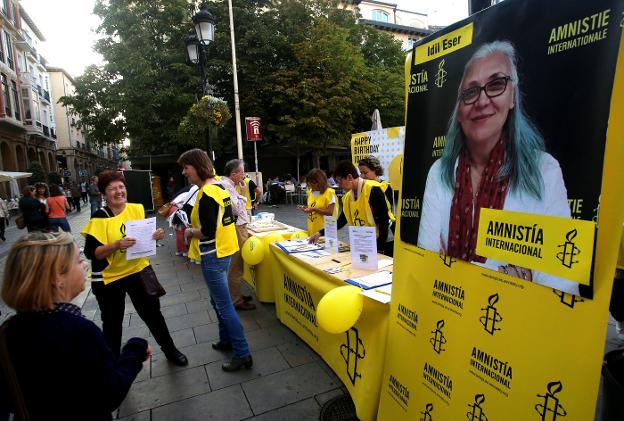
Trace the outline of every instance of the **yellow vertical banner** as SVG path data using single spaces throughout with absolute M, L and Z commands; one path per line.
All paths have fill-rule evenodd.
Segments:
M 561 0 L 547 3 L 529 0 L 522 2 L 504 2 L 460 22 L 423 41 L 420 51 L 471 25 L 471 43 L 424 62 L 408 61 L 408 83 L 416 82 L 408 97 L 404 175 L 399 225 L 394 254 L 394 276 L 385 367 L 382 381 L 378 420 L 551 420 L 594 420 L 613 277 L 624 217 L 624 200 L 620 184 L 624 177 L 624 53 L 620 25 L 624 4 L 611 0 L 574 4 Z M 532 109 L 535 132 L 544 131 L 545 146 L 539 156 L 544 198 L 537 189 L 523 196 L 513 178 L 496 185 L 505 170 L 489 175 L 492 188 L 463 194 L 470 177 L 462 179 L 461 168 L 470 176 L 475 167 L 461 167 L 461 153 L 448 165 L 452 147 L 447 144 L 459 129 L 464 137 L 478 137 L 481 123 L 492 121 L 491 105 L 499 103 L 515 77 L 523 81 L 514 93 L 527 98 L 527 103 L 511 102 Z M 520 57 L 517 74 L 506 81 L 487 84 L 501 75 L 489 68 L 471 84 L 465 80 L 474 76 L 471 65 L 493 53 L 488 48 L 511 49 Z M 581 75 L 593 84 L 572 99 L 564 94 Z M 432 82 L 443 60 L 446 79 L 443 89 Z M 502 194 L 505 200 L 485 202 L 481 194 Z M 513 150 L 503 148 L 496 159 L 508 159 Z M 453 170 L 450 188 L 443 183 L 449 170 Z M 475 224 L 471 227 L 460 213 L 471 216 Z M 565 292 L 571 284 L 577 287 L 575 295 Z M 465 236 L 461 230 L 475 230 L 474 236 Z M 536 105 L 536 100 L 554 103 L 549 106 Z M 509 40 L 502 45 L 491 42 L 503 38 Z M 461 237 L 463 248 L 451 244 Z M 564 118 L 569 127 L 554 124 Z M 527 84 L 535 89 L 519 92 Z M 435 217 L 424 215 L 434 209 Z M 453 118 L 460 122 L 453 130 Z M 505 136 L 503 143 L 515 140 Z

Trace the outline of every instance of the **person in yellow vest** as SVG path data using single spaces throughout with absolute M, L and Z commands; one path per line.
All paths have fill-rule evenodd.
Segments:
M 334 176 L 338 184 L 345 192 L 342 201 L 342 211 L 337 222 L 338 230 L 347 224 L 355 226 L 375 226 L 377 231 L 377 251 L 390 257 L 393 253 L 393 235 L 389 227 L 395 218 L 391 210 L 391 206 L 384 194 L 380 184 L 376 181 L 366 180 L 360 177 L 354 165 L 349 161 L 340 161 L 334 171 Z M 322 230 L 310 238 L 310 242 L 316 242 L 320 236 L 324 234 L 324 230 Z
M 249 235 L 247 230 L 247 226 L 250 217 L 247 208 L 249 201 L 249 195 L 240 192 L 239 188 L 242 187 L 247 191 L 243 181 L 245 175 L 244 168 L 245 164 L 243 160 L 233 159 L 226 163 L 221 183 L 229 193 L 232 205 L 232 209 L 235 220 L 235 226 L 239 248 L 242 248 Z M 228 273 L 228 287 L 235 309 L 244 311 L 257 309 L 255 304 L 251 303 L 252 297 L 243 295 L 241 287 L 243 275 L 243 262 L 240 249 L 232 257 Z
M 251 180 L 246 174 L 243 180 L 236 188 L 238 193 L 242 195 L 247 199 L 246 206 L 247 213 L 249 218 L 253 215 L 262 195 L 262 193 L 260 189 L 253 180 Z
M 392 186 L 388 181 L 384 181 L 379 178 L 383 175 L 383 168 L 378 158 L 372 155 L 360 159 L 358 163 L 358 168 L 362 178 L 379 182 L 384 193 L 389 203 L 393 206 L 392 209 L 394 212 L 394 194 Z
M 308 235 L 312 236 L 324 228 L 324 216 L 332 216 L 337 217 L 339 213 L 339 207 L 336 200 L 336 194 L 334 189 L 329 187 L 327 177 L 324 171 L 315 167 L 306 174 L 307 192 L 307 206 L 300 209 L 307 214 Z
M 624 225 L 619 249 L 618 260 L 616 265 L 616 269 L 609 310 L 616 323 L 616 330 L 619 335 L 624 335 Z
M 104 171 L 98 175 L 98 189 L 106 198 L 107 206 L 96 211 L 81 232 L 85 239 L 84 255 L 91 260 L 92 276 L 91 286 L 101 312 L 103 333 L 110 348 L 116 356 L 120 353 L 126 293 L 129 295 L 138 314 L 148 327 L 168 360 L 179 366 L 186 366 L 188 362 L 186 356 L 177 349 L 172 339 L 160 308 L 159 298 L 147 294 L 141 281 L 141 272 L 150 265 L 149 259 L 144 257 L 130 260 L 126 258 L 126 250 L 136 243 L 136 239 L 125 235 L 126 230 L 125 221 L 145 219 L 144 207 L 140 204 L 127 203 L 127 194 L 124 176 L 118 171 Z M 151 237 L 156 240 L 163 240 L 165 231 L 159 227 Z
M 202 272 L 210 293 L 211 303 L 217 315 L 219 330 L 219 341 L 212 344 L 213 349 L 221 351 L 233 351 L 233 357 L 222 365 L 222 369 L 229 372 L 252 367 L 253 362 L 240 320 L 233 304 L 228 287 L 227 273 L 232 257 L 239 249 L 231 198 L 225 187 L 214 179 L 214 167 L 207 153 L 200 149 L 193 149 L 183 153 L 177 161 L 183 168 L 182 173 L 190 183 L 200 186 L 196 201 L 191 214 L 191 227 L 186 229 L 185 238 L 190 242 L 189 259 L 201 259 Z

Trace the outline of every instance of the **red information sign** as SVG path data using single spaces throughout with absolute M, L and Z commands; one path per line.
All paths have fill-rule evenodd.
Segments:
M 246 133 L 247 141 L 258 141 L 262 140 L 261 121 L 261 117 L 245 117 L 246 129 Z

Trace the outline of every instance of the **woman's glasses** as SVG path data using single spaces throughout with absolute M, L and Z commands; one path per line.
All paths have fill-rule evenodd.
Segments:
M 479 98 L 482 91 L 484 92 L 488 98 L 493 98 L 501 95 L 505 92 L 507 84 L 511 77 L 507 76 L 503 76 L 494 79 L 482 86 L 474 86 L 461 91 L 459 97 L 465 105 L 470 105 L 475 103 Z

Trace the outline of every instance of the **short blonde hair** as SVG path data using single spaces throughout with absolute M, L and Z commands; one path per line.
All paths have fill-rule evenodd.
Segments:
M 72 263 L 75 243 L 71 234 L 65 232 L 51 233 L 33 232 L 19 238 L 11 248 L 5 266 L 3 283 L 1 292 L 2 298 L 8 306 L 18 311 L 36 311 L 53 309 L 55 304 L 62 296 L 56 284 L 58 276 L 68 272 Z

